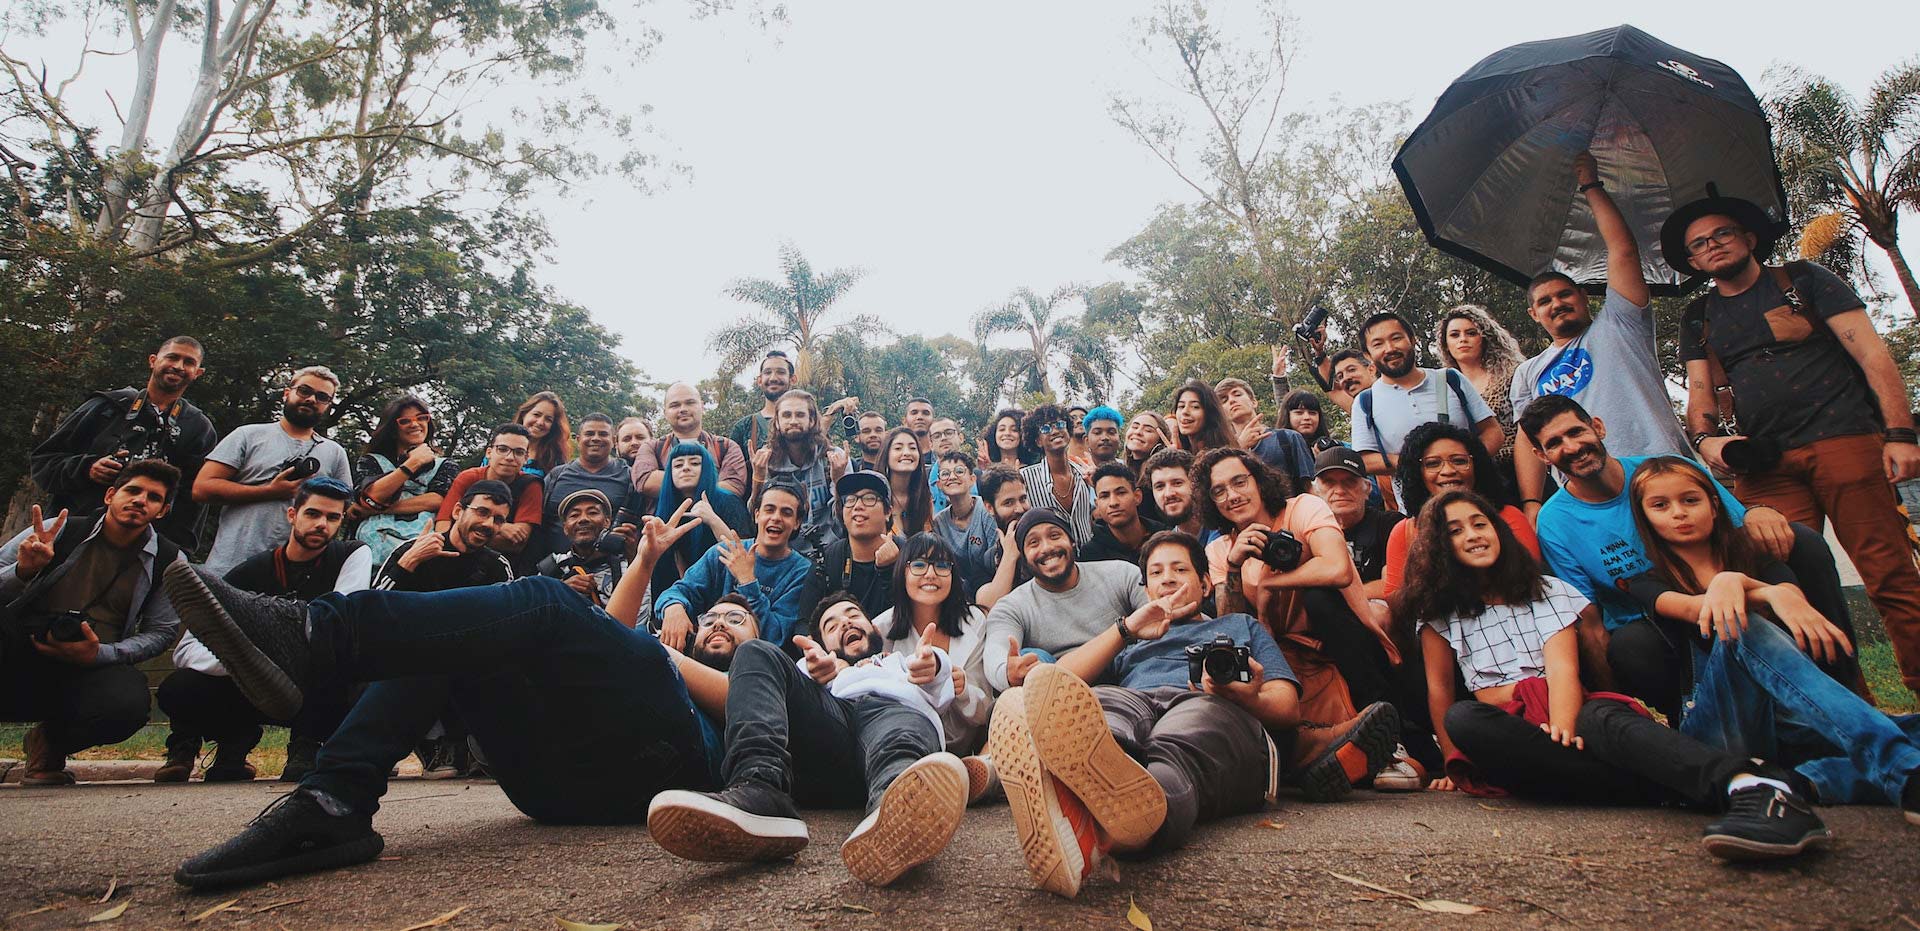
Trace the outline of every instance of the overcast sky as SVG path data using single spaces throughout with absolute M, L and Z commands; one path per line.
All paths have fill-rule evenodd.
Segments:
M 869 275 L 839 307 L 840 314 L 877 313 L 901 332 L 966 334 L 972 315 L 1018 288 L 1110 280 L 1125 274 L 1102 256 L 1145 224 L 1158 204 L 1191 199 L 1189 190 L 1110 121 L 1106 105 L 1112 92 L 1157 95 L 1131 22 L 1152 5 L 1144 0 L 940 3 L 788 0 L 789 20 L 763 30 L 732 16 L 691 23 L 662 22 L 666 41 L 627 87 L 601 89 L 608 101 L 652 104 L 660 155 L 691 166 L 691 174 L 648 196 L 610 180 L 537 201 L 554 232 L 553 263 L 539 276 L 625 338 L 624 349 L 654 381 L 702 377 L 715 365 L 704 346 L 707 333 L 746 310 L 721 292 L 738 276 L 777 276 L 777 245 L 793 241 L 818 269 L 861 265 Z M 1514 43 L 1631 23 L 1675 45 L 1731 64 L 1758 90 L 1766 66 L 1786 58 L 1862 94 L 1877 74 L 1916 51 L 1920 5 L 1882 0 L 1832 0 L 1819 4 L 1625 2 L 1600 4 L 1378 2 L 1297 4 L 1305 41 L 1288 90 L 1291 108 L 1404 100 L 1416 122 L 1453 78 L 1488 53 Z M 165 50 L 176 93 L 185 83 L 193 45 L 177 37 Z M 1220 17 L 1231 24 L 1251 6 L 1222 2 Z M 58 61 L 70 48 L 49 46 L 46 55 Z

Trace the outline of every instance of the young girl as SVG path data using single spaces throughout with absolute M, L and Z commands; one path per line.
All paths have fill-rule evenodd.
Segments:
M 882 464 L 891 490 L 893 522 L 891 532 L 904 536 L 930 530 L 934 510 L 926 465 L 915 436 L 909 428 L 899 427 L 887 433 L 882 446 Z
M 1661 633 L 1693 644 L 1695 683 L 1680 724 L 1682 732 L 1735 753 L 1776 754 L 1781 731 L 1791 729 L 1798 768 L 1822 803 L 1900 804 L 1908 820 L 1920 825 L 1920 715 L 1889 716 L 1874 708 L 1807 657 L 1819 658 L 1831 667 L 1853 653 L 1845 633 L 1810 606 L 1785 565 L 1762 555 L 1730 520 L 1705 473 L 1695 463 L 1674 457 L 1657 457 L 1641 463 L 1629 485 L 1635 523 L 1653 570 L 1629 582 L 1629 591 L 1663 622 Z
M 1039 459 L 1040 454 L 1037 448 L 1030 447 L 1023 442 L 1022 425 L 1026 412 L 1018 408 L 1007 408 L 997 412 L 979 438 L 978 469 L 983 470 L 997 466 L 1008 468 L 1015 471 Z
M 1463 427 L 1435 422 L 1414 427 L 1403 444 L 1397 473 L 1407 513 L 1417 517 L 1430 497 L 1452 490 L 1473 490 L 1486 500 L 1500 504 L 1499 516 L 1512 530 L 1518 541 L 1537 562 L 1541 559 L 1540 544 L 1531 523 L 1520 509 L 1511 505 L 1493 461 L 1481 443 Z M 1404 587 L 1410 543 L 1419 533 L 1415 519 L 1397 523 L 1388 536 L 1382 579 L 1386 593 L 1393 594 Z
M 1438 495 L 1424 507 L 1403 607 L 1420 625 L 1430 707 L 1449 776 L 1434 787 L 1553 800 L 1642 805 L 1676 798 L 1701 807 L 1727 807 L 1727 814 L 1707 827 L 1703 841 L 1712 855 L 1732 859 L 1785 856 L 1828 841 L 1831 833 L 1789 785 L 1787 771 L 1707 746 L 1653 721 L 1633 699 L 1605 693 L 1586 696 L 1580 682 L 1579 628 L 1598 625 L 1600 612 L 1567 583 L 1543 575 L 1491 503 L 1473 492 L 1456 490 Z M 1455 702 L 1456 675 L 1472 690 L 1472 699 Z
M 952 662 L 955 700 L 941 711 L 947 750 L 962 757 L 976 751 L 984 740 L 993 702 L 985 674 L 982 630 L 986 615 L 969 601 L 957 577 L 955 552 L 938 534 L 917 533 L 907 541 L 893 567 L 892 606 L 873 620 L 876 631 L 886 638 L 888 652 L 913 655 L 923 642 L 945 650 Z

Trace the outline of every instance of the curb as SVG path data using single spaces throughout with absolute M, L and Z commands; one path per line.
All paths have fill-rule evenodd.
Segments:
M 158 760 L 69 760 L 68 768 L 80 783 L 142 780 L 151 781 L 155 772 L 163 763 Z M 25 774 L 25 767 L 22 761 L 13 759 L 0 759 L 0 784 L 18 784 Z

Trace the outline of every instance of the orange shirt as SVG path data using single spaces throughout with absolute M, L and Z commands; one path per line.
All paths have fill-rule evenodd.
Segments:
M 1287 590 L 1271 591 L 1259 584 L 1272 570 L 1258 559 L 1250 559 L 1241 566 L 1241 580 L 1254 614 L 1266 624 L 1277 640 L 1306 629 L 1304 602 Z M 1286 531 L 1306 546 L 1311 533 L 1328 528 L 1341 535 L 1341 528 L 1325 501 L 1312 494 L 1300 494 L 1289 501 L 1277 529 Z M 1207 547 L 1210 574 L 1216 587 L 1226 581 L 1228 556 L 1234 535 L 1228 534 L 1214 540 Z M 1357 617 L 1368 618 L 1367 597 L 1357 571 L 1353 571 L 1352 580 L 1342 591 L 1344 599 Z M 1337 550 L 1339 558 L 1352 562 L 1344 543 Z

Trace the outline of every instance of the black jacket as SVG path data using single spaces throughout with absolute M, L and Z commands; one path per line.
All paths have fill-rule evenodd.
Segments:
M 136 426 L 145 427 L 148 440 L 144 449 L 130 450 L 137 459 L 150 455 L 164 459 L 180 470 L 182 478 L 167 516 L 154 524 L 158 532 L 191 552 L 196 546 L 195 529 L 201 510 L 192 500 L 191 487 L 203 462 L 216 444 L 219 436 L 207 415 L 183 397 L 163 429 L 151 406 L 143 403 L 135 410 L 135 401 L 145 401 L 142 389 L 128 388 L 95 393 L 73 410 L 31 454 L 30 469 L 34 481 L 51 496 L 50 510 L 67 509 L 75 516 L 92 514 L 101 510 L 107 486 L 95 482 L 87 475 L 92 462 L 117 451 Z

